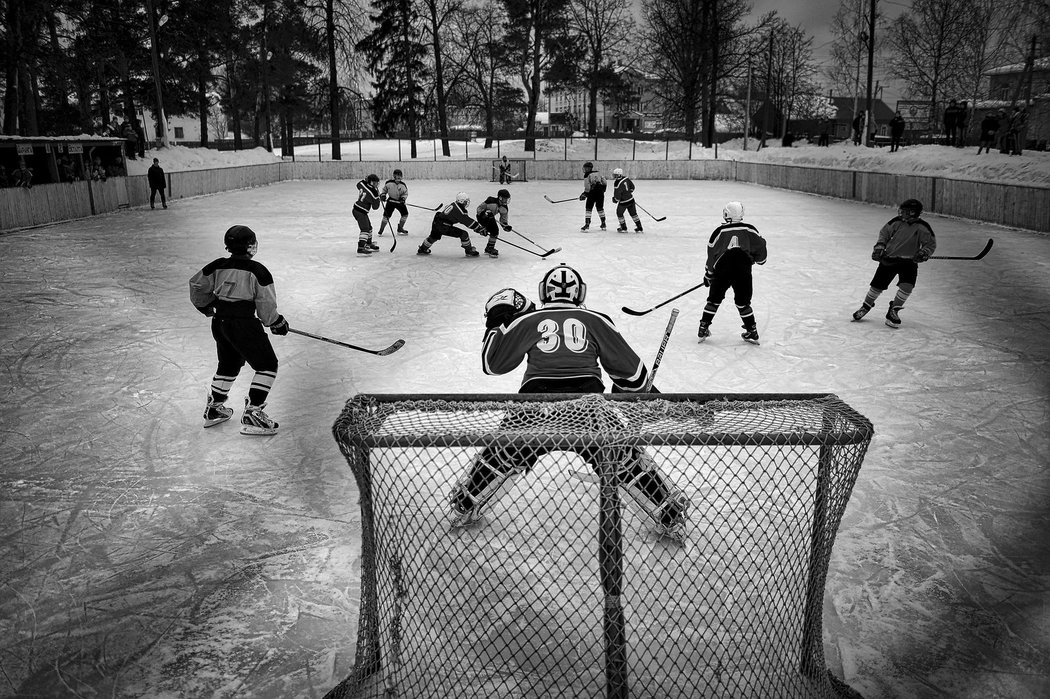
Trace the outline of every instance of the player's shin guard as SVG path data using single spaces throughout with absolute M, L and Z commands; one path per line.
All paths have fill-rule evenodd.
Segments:
M 891 305 L 897 308 L 903 307 L 910 296 L 914 287 L 908 283 L 899 285 L 894 299 Z
M 742 305 L 736 305 L 742 322 L 745 328 L 753 327 L 757 325 L 754 316 L 754 312 L 752 308 L 749 304 Z

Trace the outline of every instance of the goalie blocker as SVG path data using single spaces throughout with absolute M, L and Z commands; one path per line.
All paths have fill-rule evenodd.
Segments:
M 547 271 L 539 284 L 540 308 L 515 289 L 501 289 L 486 302 L 486 331 L 483 346 L 483 371 L 490 375 L 506 374 L 528 360 L 519 393 L 603 393 L 602 370 L 612 379 L 614 392 L 644 392 L 648 384 L 648 371 L 643 361 L 617 330 L 608 316 L 583 307 L 587 286 L 579 272 L 564 264 Z M 668 483 L 652 459 L 642 449 L 625 447 L 609 455 L 609 449 L 583 444 L 574 450 L 597 471 L 604 460 L 617 462 L 616 479 L 664 533 L 682 531 L 688 504 L 683 494 Z M 519 447 L 489 446 L 476 458 L 468 473 L 457 483 L 451 495 L 454 524 L 476 521 L 512 478 L 528 472 L 539 458 L 553 450 L 549 447 L 532 445 Z M 537 418 L 526 412 L 509 412 L 503 419 L 503 427 L 526 430 Z M 617 426 L 619 419 L 614 413 L 599 412 L 589 418 L 592 429 Z

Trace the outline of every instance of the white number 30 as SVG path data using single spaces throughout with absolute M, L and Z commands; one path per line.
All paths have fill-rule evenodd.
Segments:
M 555 320 L 547 319 L 539 323 L 538 330 L 543 336 L 537 344 L 537 348 L 546 353 L 555 352 L 563 342 L 566 349 L 577 353 L 585 350 L 587 346 L 587 334 L 585 324 L 576 319 L 569 318 L 561 326 Z

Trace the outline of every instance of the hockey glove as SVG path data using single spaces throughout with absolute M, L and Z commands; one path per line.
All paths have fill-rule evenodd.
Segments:
M 579 195 L 579 199 L 580 201 L 584 201 L 586 198 L 586 193 L 581 193 L 581 195 Z
M 283 315 L 279 315 L 277 320 L 270 326 L 271 333 L 275 335 L 287 335 L 289 331 L 289 323 L 284 319 Z
M 196 307 L 199 312 L 208 317 L 214 317 L 216 314 L 216 308 L 209 306 L 207 307 Z
M 508 225 L 502 227 L 504 232 L 508 232 L 512 231 L 512 226 Z
M 930 258 L 930 253 L 924 249 L 920 249 L 914 257 L 914 261 L 918 263 L 922 263 L 926 261 Z
M 705 286 L 710 287 L 712 278 L 712 273 L 705 270 L 705 272 L 702 284 Z
M 496 327 L 509 324 L 520 314 L 536 309 L 534 303 L 519 292 L 512 288 L 505 288 L 493 294 L 485 305 L 486 329 L 490 330 Z
M 880 261 L 884 255 L 885 249 L 885 245 L 881 244 L 876 244 L 873 249 L 871 257 L 872 261 Z

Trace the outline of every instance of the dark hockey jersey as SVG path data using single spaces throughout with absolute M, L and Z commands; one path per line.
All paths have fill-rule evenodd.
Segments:
M 496 219 L 504 227 L 509 226 L 509 208 L 500 204 L 498 197 L 492 196 L 488 196 L 477 208 L 477 216 L 479 220 L 487 218 Z
M 766 242 L 755 227 L 750 224 L 742 222 L 724 223 L 714 230 L 709 240 L 706 267 L 706 273 L 712 273 L 721 258 L 729 252 L 738 250 L 746 254 L 752 263 L 761 265 L 765 263 L 767 258 Z
M 197 309 L 216 308 L 216 318 L 250 318 L 256 315 L 265 325 L 270 326 L 278 320 L 277 301 L 273 278 L 265 266 L 245 256 L 233 256 L 226 258 L 220 258 L 210 263 L 192 277 L 189 282 L 190 300 Z
M 485 228 L 467 214 L 465 206 L 453 202 L 447 205 L 435 214 L 432 225 L 432 231 L 447 235 L 458 235 L 454 228 L 458 224 L 480 233 L 486 232 Z
M 521 387 L 521 392 L 528 392 L 530 382 L 587 382 L 595 379 L 600 382 L 603 368 L 615 385 L 626 392 L 641 392 L 649 378 L 645 364 L 616 328 L 608 316 L 570 303 L 549 303 L 537 310 L 520 315 L 508 325 L 494 328 L 486 333 L 482 354 L 483 372 L 489 375 L 507 374 L 528 359 Z
M 359 191 L 358 200 L 355 202 L 354 207 L 366 212 L 372 209 L 378 209 L 380 205 L 380 194 L 378 189 L 368 184 L 366 180 L 362 180 L 357 183 L 357 188 Z

